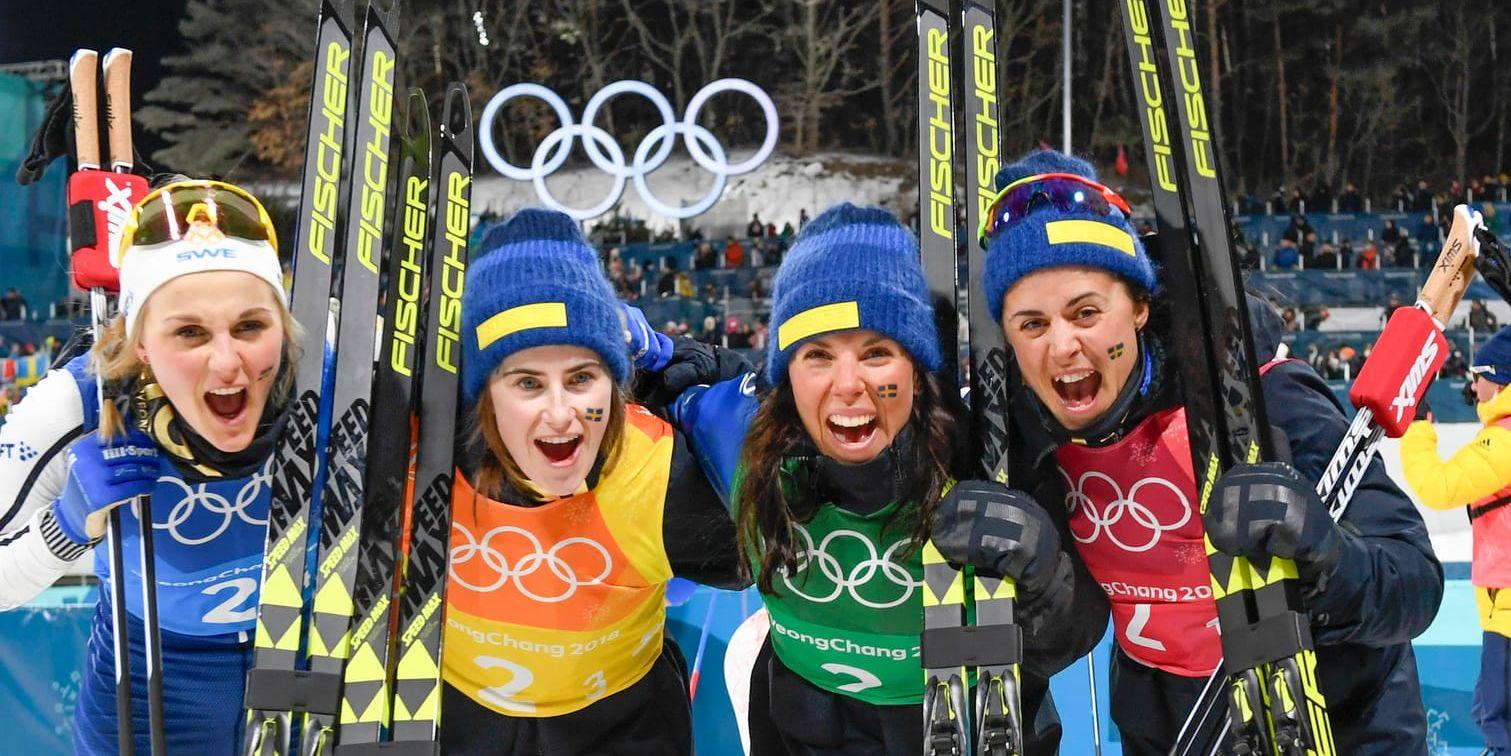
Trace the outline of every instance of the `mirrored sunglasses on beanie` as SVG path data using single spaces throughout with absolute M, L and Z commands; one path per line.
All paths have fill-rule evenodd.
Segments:
M 1132 214 L 1128 203 L 1111 189 L 1086 177 L 1067 173 L 1049 173 L 1025 177 L 1011 183 L 996 194 L 978 230 L 978 242 L 985 249 L 991 237 L 1023 220 L 1034 210 L 1042 206 L 1051 206 L 1063 212 L 1082 212 L 1104 217 L 1109 216 L 1113 208 L 1119 209 L 1125 219 Z
M 179 241 L 203 242 L 224 238 L 267 244 L 277 249 L 276 232 L 267 211 L 258 200 L 241 188 L 222 182 L 210 180 L 192 180 L 169 184 L 152 191 L 138 203 L 122 234 L 121 248 L 115 252 L 117 264 L 127 248 L 134 246 L 152 246 Z

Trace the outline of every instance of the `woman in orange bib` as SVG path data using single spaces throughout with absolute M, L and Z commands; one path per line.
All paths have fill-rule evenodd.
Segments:
M 625 398 L 632 360 L 624 339 L 627 327 L 639 336 L 635 367 L 661 368 L 671 346 L 643 329 L 644 319 L 616 301 L 596 256 L 567 215 L 527 208 L 488 234 L 468 274 L 463 301 L 463 391 L 473 410 L 478 461 L 464 467 L 455 484 L 445 643 L 442 749 L 447 754 L 692 754 L 692 735 L 685 662 L 674 642 L 664 635 L 666 585 L 673 575 L 720 587 L 741 588 L 732 521 L 680 436 L 669 424 Z

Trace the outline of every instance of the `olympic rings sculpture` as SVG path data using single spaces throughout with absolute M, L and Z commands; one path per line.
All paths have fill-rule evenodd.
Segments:
M 1146 477 L 1134 483 L 1125 496 L 1117 482 L 1101 471 L 1087 471 L 1073 484 L 1062 470 L 1069 491 L 1066 495 L 1067 505 L 1072 514 L 1072 536 L 1079 543 L 1091 543 L 1104 533 L 1109 541 L 1126 552 L 1137 553 L 1147 551 L 1157 544 L 1163 533 L 1178 530 L 1191 521 L 1193 511 L 1188 499 L 1178 486 L 1161 477 Z M 1136 495 L 1146 485 L 1162 487 L 1173 493 L 1180 508 L 1180 517 L 1173 523 L 1163 523 L 1152 508 L 1136 500 Z M 1115 494 L 1104 510 L 1099 510 L 1095 500 L 1084 492 L 1084 486 L 1092 479 L 1103 481 Z M 1125 536 L 1130 529 L 1139 531 L 1140 543 L 1126 544 L 1112 529 L 1121 523 L 1126 513 L 1137 528 L 1124 528 Z M 1092 527 L 1091 533 L 1083 538 L 1075 526 L 1075 517 L 1078 512 Z M 1148 533 L 1146 540 L 1142 533 L 1145 529 Z
M 749 173 L 761 165 L 775 149 L 780 122 L 773 100 L 760 88 L 746 79 L 725 78 L 707 84 L 690 99 L 684 116 L 678 121 L 667 98 L 650 84 L 633 80 L 615 81 L 597 92 L 588 102 L 579 123 L 563 99 L 552 90 L 535 83 L 517 83 L 497 92 L 484 108 L 480 121 L 480 145 L 487 161 L 501 174 L 515 180 L 532 182 L 540 201 L 580 221 L 604 214 L 622 197 L 627 180 L 632 180 L 640 197 L 652 210 L 670 218 L 685 219 L 704 213 L 721 197 L 729 177 Z M 748 95 L 760 105 L 766 121 L 766 135 L 758 151 L 747 160 L 731 165 L 724 147 L 709 130 L 697 124 L 697 116 L 711 97 L 727 90 Z M 504 104 L 519 97 L 536 97 L 551 107 L 562 125 L 538 144 L 528 168 L 511 164 L 498 153 L 494 143 L 492 124 Z M 544 180 L 564 164 L 579 136 L 593 165 L 614 177 L 613 187 L 601 202 L 585 209 L 565 206 L 551 193 Z M 713 185 L 697 203 L 683 207 L 672 207 L 654 195 L 645 177 L 667 162 L 679 134 L 694 162 L 714 175 Z M 640 95 L 654 106 L 664 122 L 650 131 L 638 144 L 629 164 L 615 139 L 596 125 L 596 116 L 607 101 L 622 94 Z
M 462 525 L 454 523 L 453 528 L 466 543 L 452 548 L 449 568 L 451 579 L 475 591 L 486 593 L 497 589 L 512 581 L 519 592 L 537 603 L 557 603 L 571 598 L 580 587 L 601 584 L 613 570 L 612 559 L 607 549 L 595 541 L 585 537 L 574 537 L 561 540 L 547 550 L 534 534 L 524 529 L 508 525 L 495 527 L 478 540 Z M 560 550 L 573 545 L 580 545 L 597 554 L 603 566 L 595 576 L 584 578 L 577 574 L 571 562 L 559 555 Z M 485 586 L 472 585 L 459 575 L 456 568 L 470 561 L 477 556 L 497 574 L 497 578 Z M 518 536 L 529 544 L 530 550 L 511 566 L 506 555 L 489 544 L 495 537 L 506 534 Z M 565 588 L 559 593 L 540 595 L 526 587 L 524 578 L 539 571 L 544 566 Z
M 922 583 L 913 579 L 905 566 L 897 561 L 898 552 L 909 544 L 906 539 L 897 541 L 883 553 L 878 554 L 876 544 L 859 532 L 846 529 L 837 529 L 826 535 L 816 548 L 806 529 L 799 525 L 795 530 L 804 544 L 797 556 L 798 565 L 791 576 L 784 569 L 780 575 L 787 588 L 797 595 L 813 603 L 831 603 L 847 590 L 855 602 L 872 609 L 885 609 L 900 605 L 908 600 Z M 857 540 L 866 551 L 866 558 L 853 565 L 847 575 L 843 569 L 840 560 L 828 552 L 828 547 L 837 537 Z M 819 572 L 832 583 L 832 589 L 822 595 L 810 595 L 793 584 L 793 578 L 806 573 L 802 581 L 806 587 L 814 574 L 807 568 L 817 566 Z M 901 590 L 897 597 L 886 600 L 873 600 L 861 595 L 861 590 L 871 583 L 878 574 L 888 583 Z

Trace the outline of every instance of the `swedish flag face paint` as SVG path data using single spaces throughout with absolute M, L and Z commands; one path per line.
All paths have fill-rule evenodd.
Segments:
M 1003 328 L 1024 380 L 1044 406 L 1066 430 L 1075 431 L 1094 423 L 1111 405 L 1134 372 L 1137 362 L 1136 340 L 1138 331 L 1148 319 L 1148 304 L 1134 300 L 1122 279 L 1102 269 L 1082 266 L 1059 266 L 1035 271 L 1018 280 L 1004 297 Z
M 616 384 L 597 352 L 581 346 L 553 345 L 525 349 L 508 356 L 491 377 L 485 389 L 492 400 L 496 429 L 506 451 L 527 479 L 541 491 L 558 497 L 577 493 L 597 459 L 608 423 L 603 422 Z
M 913 406 L 915 366 L 912 359 L 897 341 L 870 330 L 853 330 L 815 336 L 797 347 L 788 366 L 788 376 L 799 419 L 821 453 L 838 461 L 854 464 L 869 461 L 886 449 L 908 421 Z

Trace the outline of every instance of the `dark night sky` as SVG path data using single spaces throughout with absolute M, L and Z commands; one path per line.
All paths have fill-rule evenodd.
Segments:
M 113 46 L 133 49 L 133 106 L 140 107 L 142 94 L 156 84 L 161 74 L 160 59 L 179 50 L 180 42 L 178 27 L 187 0 L 0 0 L 0 64 L 53 59 L 66 61 L 76 48 L 91 47 L 103 54 Z

